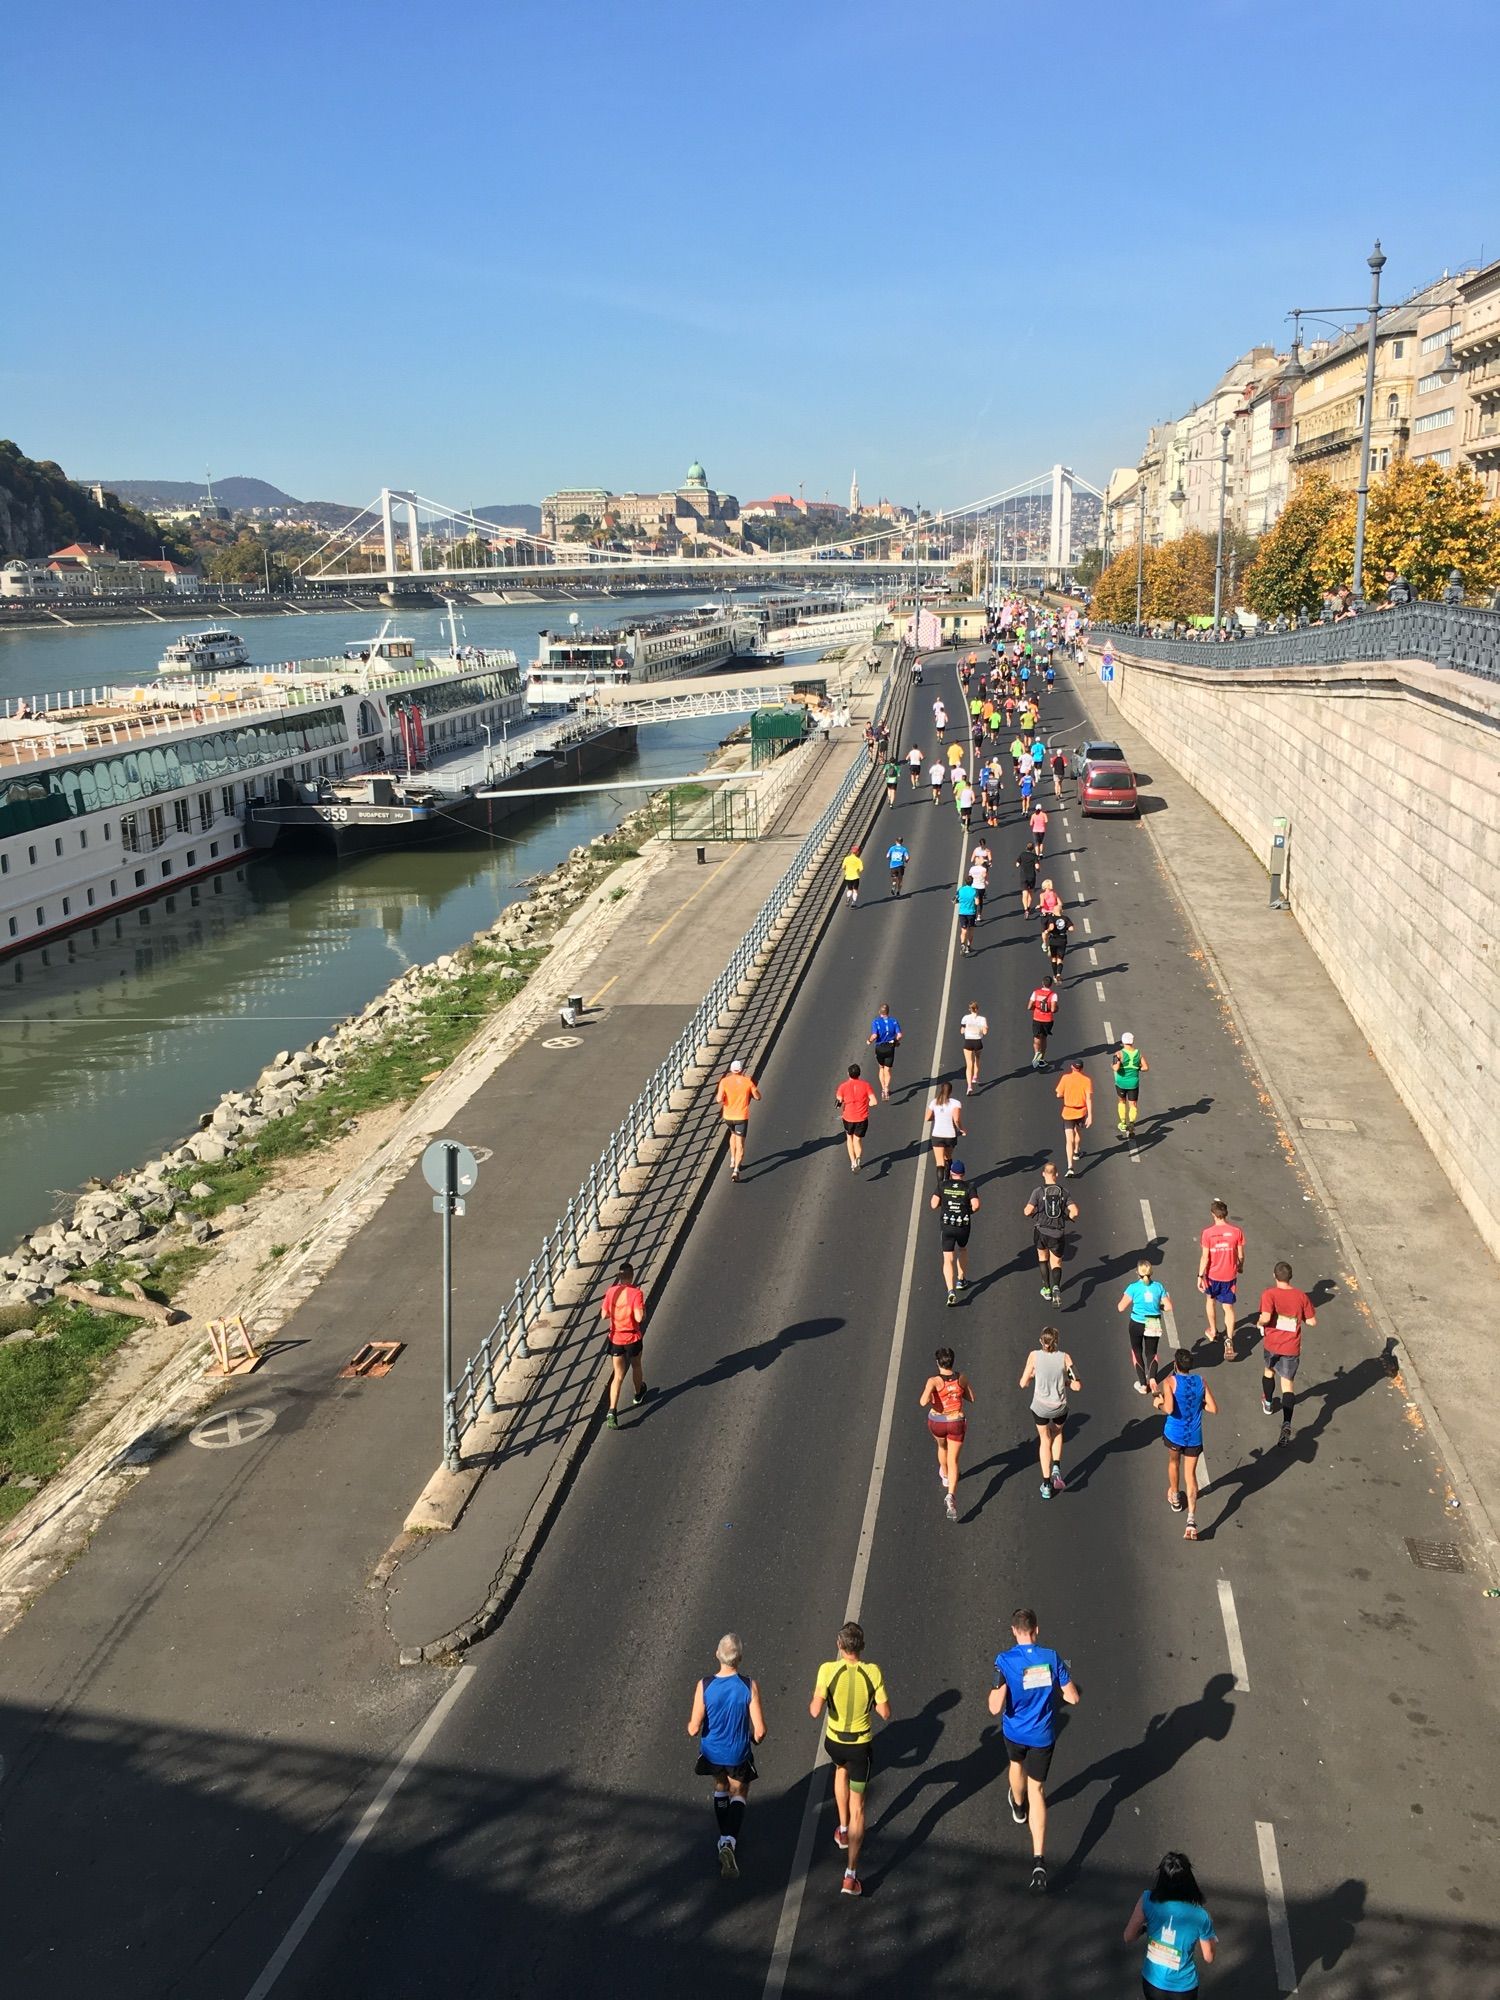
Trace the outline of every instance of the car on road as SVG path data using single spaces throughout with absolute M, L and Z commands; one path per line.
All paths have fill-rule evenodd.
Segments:
M 1084 742 L 1071 752 L 1068 767 L 1069 776 L 1080 777 L 1088 764 L 1096 762 L 1100 763 L 1123 764 L 1127 762 L 1124 751 L 1119 744 L 1102 739 Z
M 1114 762 L 1092 761 L 1087 763 L 1078 781 L 1078 805 L 1082 816 L 1139 814 L 1139 800 L 1135 775 L 1127 763 L 1122 760 Z

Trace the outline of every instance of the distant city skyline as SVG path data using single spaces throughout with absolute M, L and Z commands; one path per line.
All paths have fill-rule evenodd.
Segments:
M 669 489 L 693 458 L 742 499 L 786 490 L 842 501 L 856 466 L 863 495 L 947 509 L 1065 462 L 1097 486 L 1136 453 L 1148 424 L 1184 411 L 1253 343 L 1287 344 L 1290 306 L 1362 299 L 1371 239 L 1384 238 L 1390 298 L 1500 247 L 1489 144 L 1500 86 L 1482 63 L 1465 75 L 1464 115 L 1442 126 L 1442 159 L 1401 149 L 1361 93 L 1290 85 L 1346 72 L 1350 50 L 1403 47 L 1420 20 L 1409 0 L 1333 0 L 1321 8 L 1166 0 L 1143 21 L 1085 0 L 1064 24 L 972 7 L 936 13 L 920 33 L 894 0 L 799 9 L 775 0 L 684 38 L 679 10 L 649 0 L 626 15 L 519 4 L 416 39 L 405 9 L 271 0 L 252 16 L 206 15 L 191 37 L 143 37 L 101 0 L 71 10 L 63 147 L 51 16 L 19 0 L 7 46 L 12 211 L 41 218 L 10 296 L 0 366 L 0 430 L 80 478 L 201 480 L 204 467 L 269 480 L 299 497 L 361 504 L 386 483 L 461 505 L 521 503 L 576 484 Z M 1213 122 L 1171 118 L 1169 75 L 1193 75 Z M 220 102 L 232 76 L 234 109 L 200 149 L 182 108 Z M 1457 0 L 1444 18 L 1457 47 L 1488 31 L 1491 9 Z M 976 115 L 948 116 L 958 91 Z

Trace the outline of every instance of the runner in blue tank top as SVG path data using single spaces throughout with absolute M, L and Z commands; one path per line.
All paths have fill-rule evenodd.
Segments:
M 757 1682 L 741 1673 L 742 1647 L 738 1634 L 727 1633 L 716 1647 L 717 1675 L 700 1679 L 695 1689 L 687 1733 L 700 1739 L 696 1773 L 714 1780 L 713 1803 L 717 1828 L 717 1852 L 721 1876 L 738 1877 L 738 1846 L 750 1785 L 758 1775 L 752 1749 L 767 1733 Z
M 1167 1503 L 1174 1513 L 1183 1511 L 1183 1503 L 1179 1490 L 1179 1479 L 1185 1482 L 1187 1515 L 1183 1538 L 1197 1541 L 1198 1463 L 1203 1443 L 1203 1417 L 1218 1412 L 1214 1396 L 1201 1376 L 1193 1372 L 1193 1355 L 1187 1348 L 1176 1349 L 1173 1372 L 1164 1379 L 1153 1403 L 1165 1414 L 1163 1439 L 1168 1451 Z

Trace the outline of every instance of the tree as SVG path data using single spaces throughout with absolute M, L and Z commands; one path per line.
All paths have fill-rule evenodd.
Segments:
M 1136 549 L 1132 545 L 1115 556 L 1107 568 L 1103 570 L 1093 588 L 1092 617 L 1103 622 L 1122 624 L 1134 623 L 1136 607 Z
M 1325 473 L 1316 470 L 1303 476 L 1274 526 L 1260 539 L 1258 552 L 1243 580 L 1240 596 L 1259 616 L 1270 619 L 1282 614 L 1293 619 L 1303 609 L 1315 614 L 1320 607 L 1324 589 L 1319 570 L 1319 551 L 1324 537 L 1341 513 L 1352 506 L 1352 497 L 1337 490 Z
M 1217 540 L 1203 533 L 1188 533 L 1147 552 L 1144 615 L 1147 619 L 1175 622 L 1212 615 Z
M 1486 508 L 1481 482 L 1467 466 L 1449 469 L 1428 460 L 1400 460 L 1371 485 L 1368 507 L 1363 581 L 1367 599 L 1377 603 L 1384 595 L 1383 574 L 1388 568 L 1404 576 L 1418 599 L 1439 600 L 1453 569 L 1459 570 L 1469 594 L 1487 593 L 1500 583 L 1500 514 Z M 1313 566 L 1318 581 L 1326 590 L 1340 590 L 1352 584 L 1355 501 L 1345 494 L 1320 535 Z
M 1102 572 L 1103 564 L 1103 553 L 1100 547 L 1094 546 L 1084 550 L 1073 565 L 1073 579 L 1085 589 L 1091 588 Z

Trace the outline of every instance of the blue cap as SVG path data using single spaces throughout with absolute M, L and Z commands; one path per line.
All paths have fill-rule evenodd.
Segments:
M 964 1163 L 960 1160 L 955 1159 L 950 1162 L 949 1173 L 952 1177 L 963 1177 L 965 1173 Z

